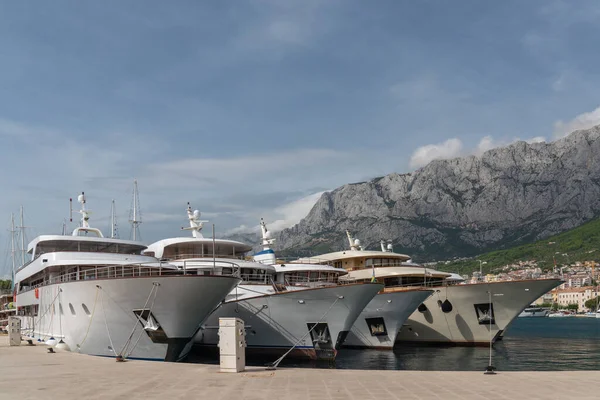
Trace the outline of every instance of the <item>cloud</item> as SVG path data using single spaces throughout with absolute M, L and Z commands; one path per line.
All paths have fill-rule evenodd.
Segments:
M 290 202 L 271 210 L 263 210 L 261 216 L 265 221 L 270 231 L 277 232 L 293 226 L 306 216 L 325 191 L 320 191 Z M 224 235 L 230 235 L 240 233 L 253 233 L 260 232 L 260 227 L 258 224 L 254 225 L 247 225 L 243 224 L 235 228 L 228 230 Z
M 530 144 L 535 143 L 541 143 L 546 141 L 547 139 L 543 136 L 538 136 L 530 139 L 525 140 L 526 142 Z
M 285 186 L 290 189 L 294 188 L 295 183 L 293 177 L 302 180 L 308 176 L 319 179 L 317 175 L 326 166 L 334 165 L 349 158 L 350 154 L 341 151 L 325 149 L 299 149 L 270 154 L 261 154 L 238 157 L 220 158 L 189 158 L 152 164 L 148 166 L 146 172 L 151 179 L 154 188 L 166 189 L 176 187 L 192 187 L 196 190 L 208 189 L 216 185 L 228 185 L 223 188 L 231 190 L 242 189 L 246 190 L 262 188 L 271 188 Z
M 473 155 L 480 156 L 487 151 L 495 148 L 507 146 L 523 139 L 516 137 L 510 140 L 496 140 L 490 134 L 480 139 L 476 147 L 472 148 L 464 148 L 463 142 L 457 138 L 452 138 L 441 143 L 422 146 L 416 149 L 410 159 L 410 168 L 419 168 L 425 166 L 430 162 L 437 159 L 449 159 L 462 156 Z M 528 143 L 536 143 L 545 142 L 546 138 L 542 136 L 539 136 L 523 140 Z
M 583 129 L 587 129 L 600 124 L 600 106 L 594 110 L 590 112 L 583 113 L 577 116 L 570 121 L 564 122 L 560 120 L 554 123 L 554 137 L 559 138 L 564 137 L 574 131 Z
M 279 218 L 268 224 L 269 229 L 275 232 L 288 228 L 296 224 L 307 215 L 325 191 L 321 191 L 302 198 L 277 208 L 274 211 L 270 218 Z
M 539 136 L 528 139 L 520 139 L 519 137 L 515 137 L 510 140 L 496 140 L 491 136 L 489 135 L 482 138 L 479 142 L 476 148 L 466 154 L 471 154 L 480 156 L 487 151 L 495 148 L 507 146 L 511 144 L 522 140 L 530 144 L 534 143 L 538 143 L 545 142 L 546 138 L 542 136 Z
M 463 145 L 461 140 L 457 138 L 452 138 L 441 143 L 422 146 L 416 149 L 411 156 L 409 164 L 411 168 L 419 168 L 426 165 L 430 162 L 436 159 L 447 159 L 457 157 L 461 155 L 463 149 Z

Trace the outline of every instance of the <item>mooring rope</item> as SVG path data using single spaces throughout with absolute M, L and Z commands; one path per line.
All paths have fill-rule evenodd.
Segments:
M 98 298 L 98 295 L 100 287 L 99 285 L 96 285 L 96 293 L 93 307 L 92 312 L 90 316 L 90 320 L 84 337 L 80 344 L 77 345 L 78 350 L 80 351 L 88 336 L 95 312 L 96 307 Z
M 123 351 L 124 351 L 131 340 L 134 334 L 136 328 L 139 321 L 139 316 L 136 315 L 137 319 L 134 323 L 133 328 L 121 351 L 120 350 L 119 356 L 122 356 Z M 145 303 L 143 309 L 145 309 L 152 294 L 154 290 L 154 285 L 153 285 Z
M 110 333 L 107 321 L 104 304 L 103 305 L 104 290 L 102 293 L 101 301 L 101 305 L 104 318 L 104 321 L 108 337 L 112 351 L 114 352 L 115 347 L 114 346 Z
M 274 362 L 265 369 L 272 370 L 276 369 L 279 364 L 291 351 L 295 349 L 297 345 L 303 341 L 316 327 L 326 316 L 328 313 L 343 296 L 338 296 L 336 300 L 332 304 L 329 308 L 313 326 L 313 327 L 298 340 L 296 342 L 290 349 Z
M 124 356 L 124 359 L 128 358 L 133 352 L 140 340 L 144 332 L 144 329 L 142 329 L 139 334 L 137 339 L 133 346 L 126 356 Z M 156 289 L 154 292 L 154 296 L 152 302 L 148 311 L 148 318 L 150 318 L 151 312 L 155 302 L 158 290 L 158 286 L 160 286 L 156 283 L 152 283 L 156 285 Z

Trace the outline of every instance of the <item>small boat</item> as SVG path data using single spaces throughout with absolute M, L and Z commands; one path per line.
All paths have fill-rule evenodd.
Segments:
M 573 315 L 574 314 L 564 311 L 559 311 L 555 312 L 551 312 L 548 316 L 549 317 L 572 317 Z
M 530 306 L 524 309 L 518 316 L 519 318 L 528 317 L 548 317 L 550 313 L 549 309 L 533 305 L 530 305 Z

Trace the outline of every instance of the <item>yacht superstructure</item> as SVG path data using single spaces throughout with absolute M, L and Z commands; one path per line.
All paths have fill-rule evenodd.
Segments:
M 32 260 L 19 268 L 16 274 L 16 304 L 25 335 L 34 340 L 42 341 L 85 354 L 116 357 L 176 361 L 184 357 L 191 347 L 191 341 L 200 324 L 237 284 L 240 279 L 230 275 L 199 275 L 183 274 L 175 266 L 160 262 L 156 258 L 140 254 L 147 246 L 135 241 L 105 238 L 100 230 L 90 227 L 85 195 L 83 193 L 77 198 L 81 204 L 81 225 L 73 230 L 72 235 L 41 235 L 30 242 L 27 248 Z
M 245 254 L 251 250 L 251 246 L 235 241 L 203 237 L 201 233 L 203 222 L 198 211 L 193 211 L 189 205 L 187 211 L 190 227 L 183 229 L 192 230 L 192 237 L 165 239 L 150 245 L 146 252 L 188 271 L 192 271 L 198 268 L 212 268 L 216 274 L 233 269 L 238 268 L 242 282 L 229 293 L 224 303 L 215 310 L 202 326 L 196 337 L 196 343 L 201 346 L 215 347 L 218 342 L 218 321 L 220 317 L 238 317 L 245 321 L 247 352 L 281 354 L 291 350 L 290 356 L 324 359 L 333 359 L 348 331 L 362 310 L 383 286 L 378 284 L 336 285 L 337 276 L 345 271 L 322 265 L 320 271 L 302 272 L 297 268 L 290 268 L 285 265 L 274 265 L 244 259 Z
M 350 250 L 325 254 L 317 257 L 335 266 L 342 267 L 348 271 L 347 279 L 360 282 L 375 278 L 382 279 L 385 286 L 384 293 L 418 287 L 434 291 L 433 295 L 419 305 L 400 328 L 396 340 L 405 342 L 446 343 L 476 345 L 489 343 L 501 338 L 504 331 L 523 309 L 540 296 L 562 283 L 560 279 L 546 279 L 496 282 L 466 283 L 457 275 L 434 270 L 411 262 L 409 255 L 394 253 L 393 249 L 383 246 L 381 251 L 364 250 L 347 232 L 351 244 Z M 346 344 L 353 343 L 350 337 Z
M 392 348 L 399 328 L 408 317 L 433 291 L 420 288 L 404 288 L 403 290 L 387 291 L 382 286 L 380 291 L 364 308 L 354 323 L 343 344 L 346 347 L 372 347 L 384 349 Z M 369 276 L 361 280 L 350 278 L 342 264 L 320 258 L 303 258 L 294 260 L 284 265 L 287 269 L 292 269 L 302 274 L 318 274 L 323 268 L 330 268 L 336 272 L 336 283 L 345 285 L 359 283 L 383 283 L 382 276 Z M 263 250 L 255 256 L 255 260 L 272 264 L 276 262 L 273 250 L 268 247 L 270 236 L 265 224 L 261 220 L 261 225 L 263 237 Z M 359 242 L 351 241 L 352 246 L 359 246 Z

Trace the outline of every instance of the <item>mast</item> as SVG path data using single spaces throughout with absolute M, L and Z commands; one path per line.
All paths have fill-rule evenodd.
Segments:
M 350 245 L 350 249 L 353 250 L 362 250 L 362 248 L 360 245 L 360 240 L 358 239 L 354 239 L 352 236 L 352 235 L 349 230 L 346 230 L 347 237 Z
M 116 213 L 115 200 L 113 199 L 111 203 L 111 207 L 110 220 L 111 228 L 110 233 L 111 231 L 110 237 L 113 238 L 118 238 L 118 234 L 117 223 Z
M 181 230 L 191 230 L 193 238 L 204 238 L 201 232 L 204 223 L 210 221 L 204 220 L 200 220 L 200 214 L 199 210 L 192 210 L 190 203 L 188 201 L 186 210 L 190 226 L 191 227 L 182 227 Z
M 275 239 L 271 237 L 271 234 L 269 230 L 268 230 L 263 218 L 261 218 L 260 224 L 262 235 L 261 245 L 263 246 L 263 250 L 271 250 L 270 246 L 275 242 Z
M 15 214 L 11 213 L 11 248 L 12 270 L 12 279 L 11 283 L 12 285 L 12 289 L 14 289 L 15 281 L 16 262 L 15 257 L 15 235 L 16 229 L 15 231 L 14 215 Z
M 20 211 L 20 227 L 19 225 L 21 240 L 21 265 L 24 265 L 26 262 L 26 257 L 25 236 L 24 216 L 24 212 L 23 207 L 21 204 Z
M 140 240 L 139 224 L 142 224 L 142 219 L 139 202 L 139 195 L 138 190 L 137 179 L 134 179 L 133 195 L 129 221 L 131 225 L 131 233 L 130 238 L 133 240 Z

